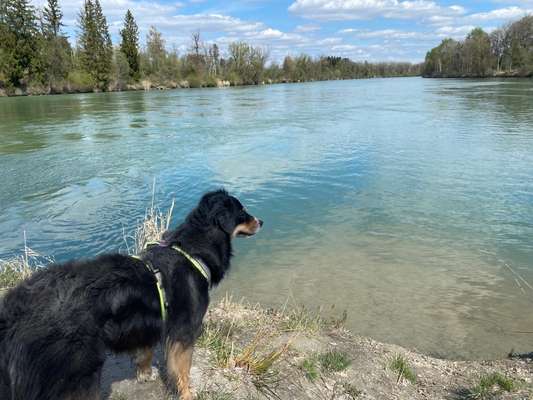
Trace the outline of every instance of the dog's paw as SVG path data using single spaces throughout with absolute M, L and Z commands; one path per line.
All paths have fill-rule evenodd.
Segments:
M 159 377 L 159 372 L 157 368 L 152 366 L 150 371 L 137 371 L 137 381 L 141 383 L 145 382 L 149 382 L 156 381 Z
M 187 392 L 181 393 L 179 397 L 179 400 L 193 400 L 194 397 L 192 392 L 188 391 Z

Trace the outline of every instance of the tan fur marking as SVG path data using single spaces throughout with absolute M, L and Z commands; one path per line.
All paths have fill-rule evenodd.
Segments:
M 249 222 L 237 225 L 233 232 L 233 237 L 237 236 L 240 233 L 245 233 L 251 235 L 255 234 L 257 231 L 259 227 L 257 220 L 253 220 Z
M 192 345 L 187 347 L 181 343 L 177 342 L 175 343 L 170 343 L 167 352 L 167 369 L 169 376 L 175 380 L 180 396 L 180 400 L 192 400 L 192 395 L 190 389 L 189 377 L 192 360 L 193 349 Z

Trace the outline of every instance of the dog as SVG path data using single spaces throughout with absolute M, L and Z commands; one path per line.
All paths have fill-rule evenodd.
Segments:
M 239 236 L 251 236 L 258 233 L 264 222 L 249 214 L 240 201 L 222 189 L 204 194 L 196 207 L 176 229 L 164 233 L 162 242 L 150 245 L 137 257 L 118 254 L 103 255 L 93 259 L 51 265 L 38 271 L 7 293 L 0 304 L 0 387 L 4 386 L 9 391 L 1 399 L 22 400 L 51 400 L 100 399 L 100 375 L 107 352 L 136 354 L 135 360 L 138 379 L 147 378 L 152 372 L 152 348 L 161 340 L 164 344 L 166 363 L 166 379 L 170 389 L 177 390 L 183 400 L 192 400 L 189 378 L 194 343 L 201 333 L 203 319 L 209 305 L 209 289 L 218 284 L 229 270 L 232 253 L 232 238 Z

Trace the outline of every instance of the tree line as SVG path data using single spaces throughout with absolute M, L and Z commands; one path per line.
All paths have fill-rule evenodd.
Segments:
M 174 47 L 169 49 L 161 33 L 154 26 L 150 27 L 144 46 L 140 45 L 139 30 L 131 10 L 126 11 L 118 45 L 113 45 L 108 24 L 99 0 L 85 0 L 78 16 L 76 45 L 72 46 L 63 30 L 63 15 L 58 0 L 48 0 L 42 10 L 32 6 L 29 0 L 0 0 L 0 88 L 9 94 L 19 91 L 31 93 L 56 93 L 86 91 L 120 90 L 130 88 L 141 88 L 146 85 L 167 87 L 186 86 L 194 87 L 224 85 L 241 85 L 280 82 L 293 82 L 313 80 L 362 78 L 372 77 L 418 75 L 421 66 L 408 63 L 380 63 L 354 62 L 346 58 L 334 57 L 287 56 L 281 64 L 269 61 L 268 50 L 242 42 L 229 43 L 224 56 L 216 43 L 205 43 L 198 32 L 192 34 L 190 48 L 181 56 Z
M 502 76 L 533 76 L 533 15 L 529 15 L 493 31 L 489 34 L 480 28 L 473 29 L 462 42 L 447 38 L 442 43 L 427 53 L 423 69 L 423 77 L 479 77 Z

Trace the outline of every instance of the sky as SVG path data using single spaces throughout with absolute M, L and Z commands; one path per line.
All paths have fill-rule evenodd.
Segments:
M 127 9 L 131 10 L 139 25 L 141 44 L 145 41 L 146 34 L 151 24 L 163 33 L 167 48 L 174 48 L 183 55 L 190 46 L 192 32 L 199 31 L 204 43 L 218 43 L 223 53 L 229 42 L 241 40 L 264 48 L 269 52 L 271 61 L 280 61 L 287 55 L 309 54 L 313 56 L 332 55 L 347 57 L 357 61 L 402 61 L 419 62 L 424 60 L 426 52 L 447 37 L 461 39 L 476 26 L 489 31 L 533 12 L 533 0 L 294 0 L 243 0 L 239 1 L 187 0 L 160 0 L 156 1 L 138 0 L 100 0 L 109 24 L 113 42 L 118 43 L 124 15 Z M 64 14 L 65 32 L 74 44 L 77 36 L 76 19 L 84 0 L 59 0 Z M 45 0 L 33 0 L 35 5 L 42 6 Z

